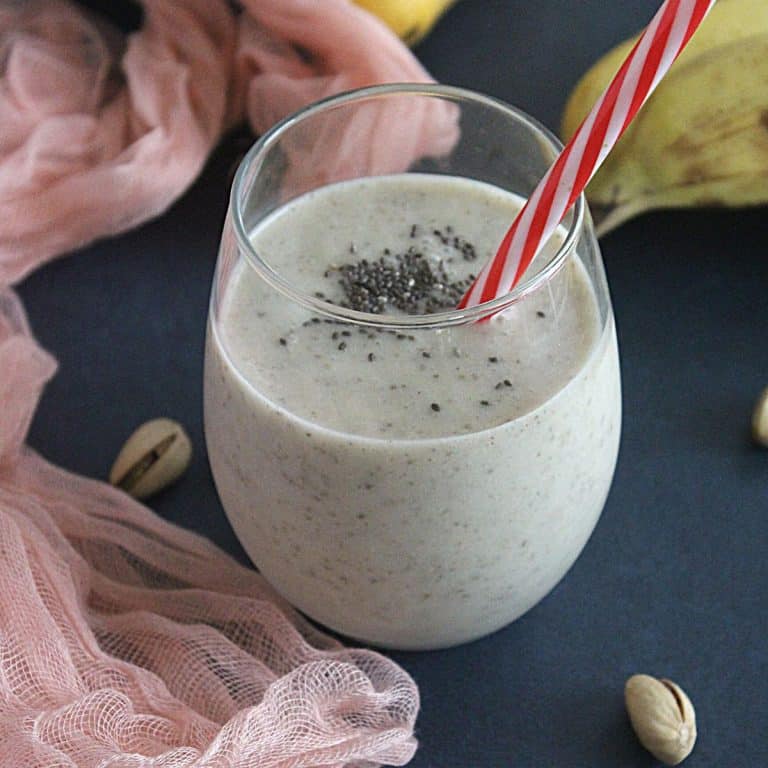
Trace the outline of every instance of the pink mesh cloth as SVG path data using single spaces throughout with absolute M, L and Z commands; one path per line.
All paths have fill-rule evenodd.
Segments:
M 104 235 L 119 232 L 161 212 L 192 182 L 222 131 L 246 112 L 257 131 L 308 100 L 341 89 L 383 80 L 424 80 L 427 74 L 385 28 L 344 0 L 247 0 L 248 16 L 235 17 L 224 0 L 145 0 L 145 26 L 127 40 L 62 0 L 0 2 L 0 761 L 0 767 L 215 768 L 402 765 L 413 755 L 418 692 L 411 678 L 392 662 L 372 651 L 346 649 L 308 624 L 253 571 L 242 567 L 203 538 L 170 525 L 116 489 L 54 468 L 23 444 L 42 388 L 55 371 L 55 362 L 32 338 L 20 303 L 8 285 L 53 256 Z
M 347 649 L 314 629 L 274 593 L 257 573 L 241 566 L 204 539 L 160 520 L 149 510 L 108 485 L 72 475 L 50 465 L 22 444 L 40 392 L 56 364 L 31 338 L 21 306 L 9 288 L 0 292 L 0 662 L 0 766 L 34 768 L 109 766 L 113 768 L 232 766 L 364 766 L 407 763 L 414 751 L 413 727 L 418 707 L 418 691 L 406 672 L 376 652 Z
M 145 18 L 141 29 L 126 39 L 65 0 L 0 1 L 0 285 L 15 282 L 44 260 L 103 236 L 126 230 L 166 209 L 193 182 L 223 131 L 246 115 L 258 134 L 303 104 L 336 92 L 378 82 L 429 81 L 427 73 L 407 49 L 377 19 L 345 0 L 242 0 L 246 11 L 235 17 L 224 0 L 142 0 Z

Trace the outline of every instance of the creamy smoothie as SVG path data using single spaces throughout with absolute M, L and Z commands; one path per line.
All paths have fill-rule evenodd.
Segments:
M 586 268 L 572 256 L 547 283 L 487 323 L 443 328 L 387 330 L 325 318 L 277 291 L 245 260 L 229 274 L 209 330 L 206 355 L 205 422 L 211 465 L 224 507 L 242 543 L 267 580 L 306 614 L 342 633 L 386 646 L 415 649 L 446 646 L 481 636 L 508 623 L 540 600 L 566 572 L 585 544 L 602 510 L 616 461 L 620 422 L 620 388 L 615 332 L 609 308 L 600 309 Z M 406 174 L 337 183 L 302 196 L 267 217 L 250 236 L 259 256 L 298 289 L 331 303 L 377 313 L 422 313 L 449 309 L 492 253 L 521 204 L 520 199 L 489 185 L 454 177 Z M 560 243 L 556 237 L 537 261 L 546 264 Z

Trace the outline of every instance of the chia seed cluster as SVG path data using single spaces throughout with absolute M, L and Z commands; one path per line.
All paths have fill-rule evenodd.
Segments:
M 373 260 L 363 259 L 356 262 L 333 267 L 326 273 L 335 272 L 339 274 L 339 283 L 345 298 L 339 302 L 340 306 L 363 312 L 379 314 L 393 308 L 409 314 L 430 314 L 455 307 L 475 278 L 472 274 L 461 280 L 450 280 L 446 270 L 446 259 L 428 259 L 423 252 L 413 244 L 405 252 L 393 254 L 387 248 L 381 257 Z M 449 225 L 445 230 L 433 230 L 432 235 L 445 246 L 449 246 L 466 261 L 474 261 L 477 257 L 475 246 L 455 234 Z M 418 225 L 411 225 L 410 234 L 412 239 L 418 235 Z M 354 253 L 354 247 L 350 247 L 350 252 Z
M 429 234 L 449 250 L 445 258 L 426 255 L 414 245 L 400 253 L 394 253 L 386 247 L 378 259 L 361 259 L 347 264 L 329 266 L 323 274 L 327 280 L 336 274 L 344 298 L 335 302 L 319 290 L 313 294 L 318 298 L 353 310 L 378 314 L 394 309 L 410 314 L 424 314 L 438 312 L 455 307 L 475 279 L 474 273 L 461 280 L 449 280 L 447 266 L 457 258 L 473 262 L 478 255 L 474 246 L 465 239 L 454 234 L 452 227 L 448 226 L 443 230 L 435 229 Z M 390 334 L 399 341 L 416 342 L 416 336 L 387 329 L 357 327 L 359 334 L 372 340 L 379 334 Z M 329 336 L 338 351 L 346 351 L 350 343 L 357 348 L 351 331 L 345 328 L 329 330 Z M 302 323 L 302 327 L 319 324 L 344 325 L 344 320 L 313 317 Z M 504 378 L 492 388 L 497 391 L 514 388 L 511 380 Z M 432 402 L 428 406 L 435 415 L 444 409 L 440 403 Z M 378 360 L 375 352 L 367 351 L 364 356 L 369 364 Z M 492 366 L 502 362 L 497 355 L 487 357 L 487 363 Z M 416 239 L 420 227 L 414 224 L 410 229 L 410 239 Z M 433 357 L 428 350 L 420 350 L 420 356 L 425 359 Z M 480 406 L 487 407 L 493 405 L 489 399 L 480 399 Z M 348 252 L 353 255 L 358 252 L 354 243 L 349 246 Z M 280 345 L 287 346 L 288 342 L 284 336 L 278 339 Z M 461 357 L 459 350 L 454 348 L 454 357 Z M 537 312 L 537 316 L 544 317 L 544 312 Z M 396 389 L 398 385 L 392 384 L 389 389 Z

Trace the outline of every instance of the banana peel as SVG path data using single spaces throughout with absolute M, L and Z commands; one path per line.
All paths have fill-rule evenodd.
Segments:
M 377 16 L 389 26 L 408 46 L 413 46 L 424 38 L 432 29 L 440 18 L 456 0 L 353 0 L 356 4 Z
M 736 207 L 768 203 L 768 0 L 720 0 L 585 190 L 601 236 L 639 213 L 658 208 L 709 206 Z M 562 136 L 569 139 L 637 40 L 632 38 L 602 57 L 578 83 L 567 103 L 562 122 Z

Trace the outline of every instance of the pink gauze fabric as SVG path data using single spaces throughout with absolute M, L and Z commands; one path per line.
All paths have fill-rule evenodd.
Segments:
M 16 282 L 41 262 L 103 236 L 123 231 L 164 211 L 196 177 L 223 131 L 246 116 L 257 133 L 308 102 L 340 91 L 380 82 L 429 81 L 429 76 L 413 56 L 382 23 L 347 0 L 243 0 L 244 12 L 234 16 L 225 0 L 141 0 L 145 18 L 141 29 L 126 39 L 65 0 L 6 0 L 0 7 L 0 285 Z M 427 135 L 421 141 L 446 144 L 445 140 Z M 456 138 L 447 130 L 447 144 Z M 383 122 L 375 130 L 387 130 Z
M 10 285 L 50 258 L 101 236 L 120 232 L 162 212 L 193 181 L 223 130 L 246 115 L 258 132 L 298 106 L 331 92 L 380 81 L 429 79 L 412 55 L 377 21 L 344 0 L 247 0 L 237 15 L 224 0 L 144 0 L 144 26 L 127 39 L 64 0 L 4 0 L 0 12 L 0 767 L 215 768 L 403 765 L 412 757 L 419 691 L 401 668 L 373 651 L 348 649 L 316 630 L 279 597 L 256 572 L 241 566 L 206 540 L 160 520 L 151 511 L 106 484 L 74 476 L 50 465 L 23 444 L 38 400 L 57 364 L 32 338 L 22 307 Z

